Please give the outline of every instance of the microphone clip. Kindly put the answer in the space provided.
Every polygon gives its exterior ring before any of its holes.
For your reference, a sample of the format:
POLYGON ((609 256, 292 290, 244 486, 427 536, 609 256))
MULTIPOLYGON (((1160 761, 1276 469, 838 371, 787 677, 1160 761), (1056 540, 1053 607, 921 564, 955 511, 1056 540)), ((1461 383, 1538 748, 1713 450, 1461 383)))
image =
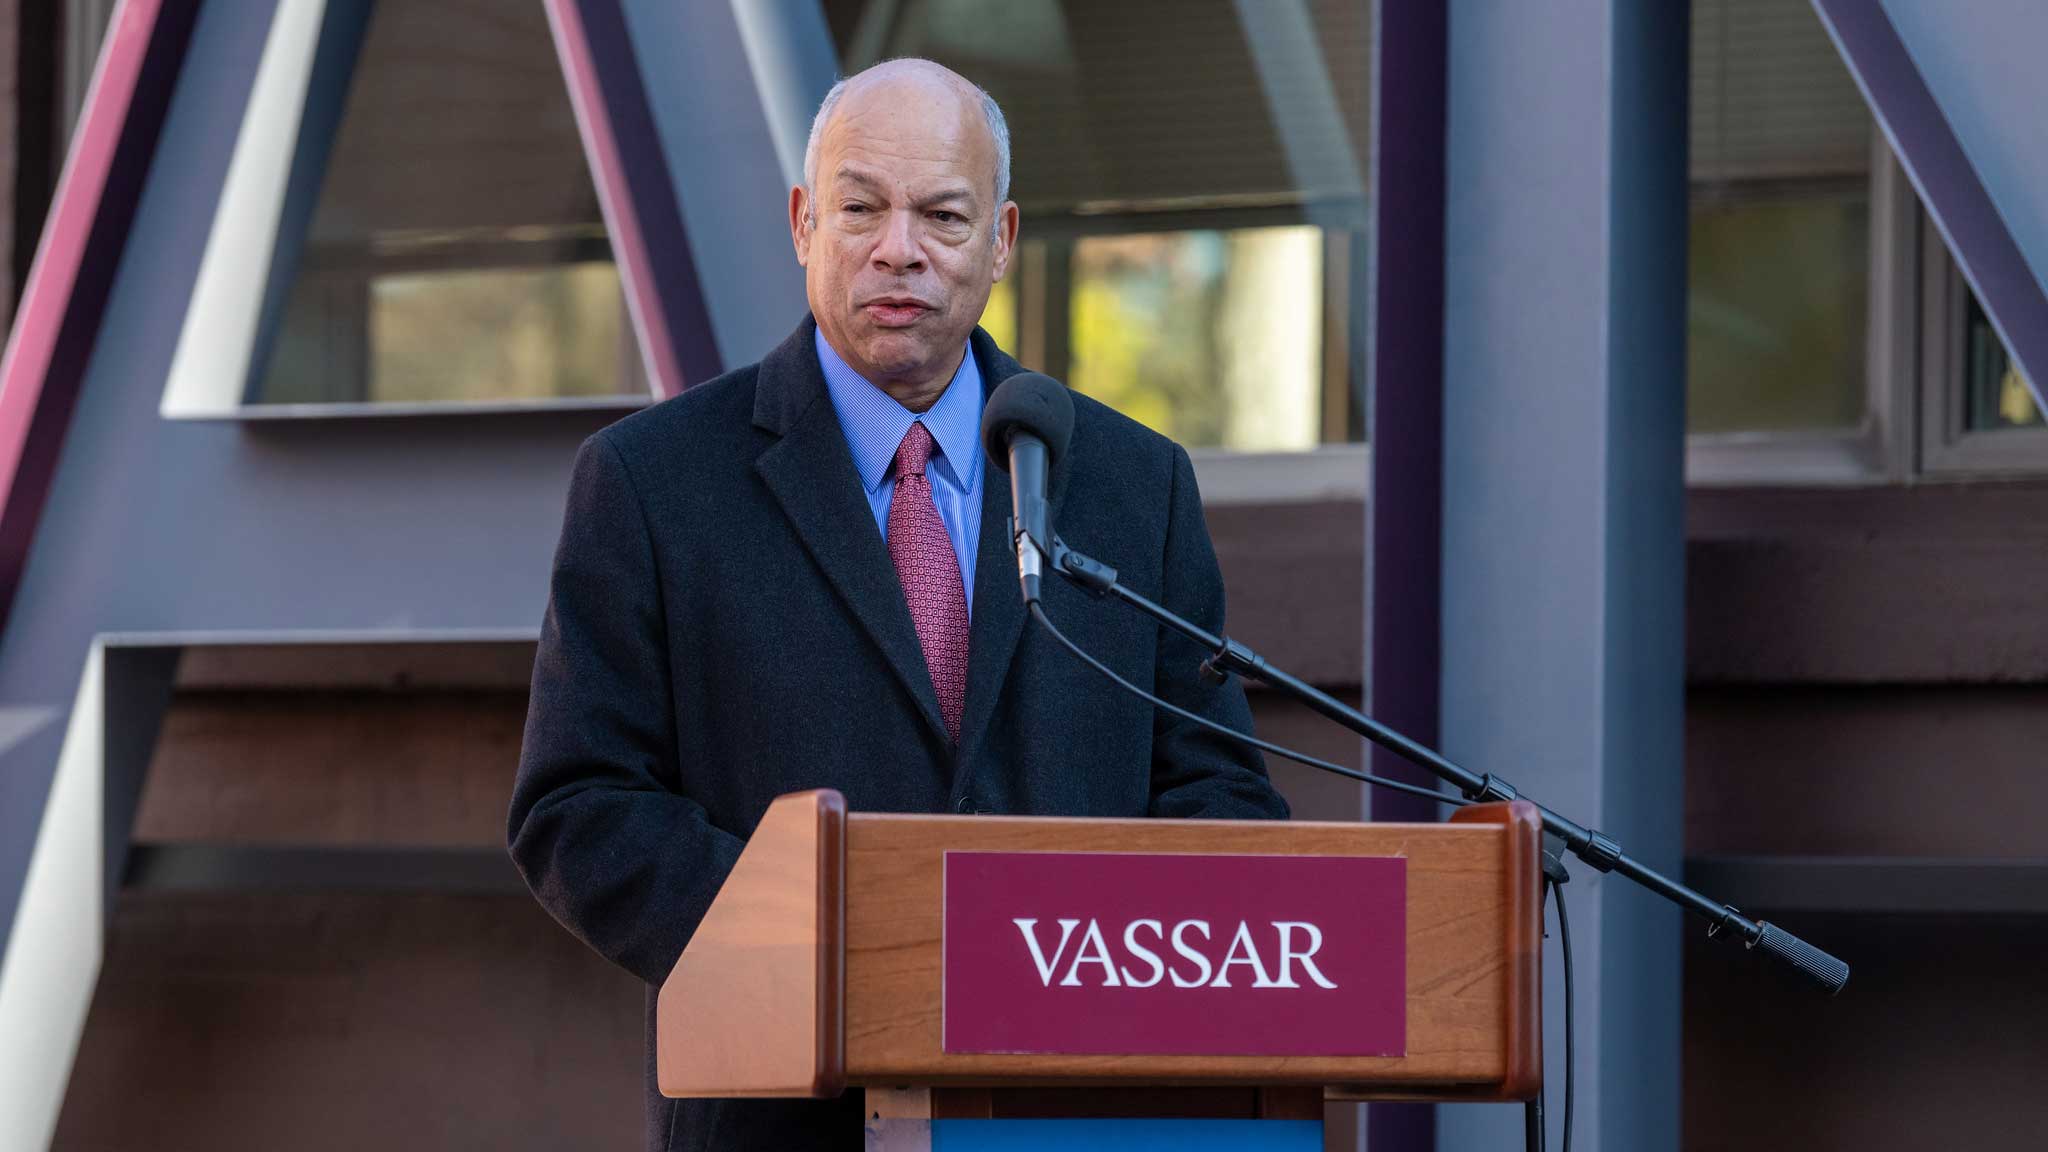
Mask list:
POLYGON ((1019 527, 1015 517, 1005 517, 1005 536, 1011 541, 1017 559, 1023 600, 1027 607, 1039 601, 1044 553, 1028 532, 1019 527))
POLYGON ((1219 646, 1198 666, 1202 679, 1213 686, 1224 685, 1233 673, 1256 678, 1262 661, 1248 647, 1224 635, 1219 646))
POLYGON ((1118 574, 1116 570, 1068 547, 1060 537, 1054 536, 1051 557, 1053 568, 1098 600, 1108 594, 1117 584, 1118 574))

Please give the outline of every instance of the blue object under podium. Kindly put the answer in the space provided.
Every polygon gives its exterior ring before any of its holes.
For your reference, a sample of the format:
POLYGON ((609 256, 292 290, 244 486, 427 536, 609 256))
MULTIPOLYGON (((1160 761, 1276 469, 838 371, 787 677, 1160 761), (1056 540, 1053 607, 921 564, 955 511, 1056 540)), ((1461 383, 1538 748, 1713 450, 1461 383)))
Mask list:
POLYGON ((963 1119, 919 1120, 885 1119, 870 1121, 868 1147, 890 1149, 927 1149, 931 1152, 1217 1152, 1320 1152, 1323 1146, 1323 1124, 1316 1120, 1083 1119, 963 1119))

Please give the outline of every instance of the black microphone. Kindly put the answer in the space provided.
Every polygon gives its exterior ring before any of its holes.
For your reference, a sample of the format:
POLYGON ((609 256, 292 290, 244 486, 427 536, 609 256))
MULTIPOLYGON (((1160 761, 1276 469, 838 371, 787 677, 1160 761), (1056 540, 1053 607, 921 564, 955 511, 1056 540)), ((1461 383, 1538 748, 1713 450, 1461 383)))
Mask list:
POLYGON ((1065 386, 1047 375, 1027 371, 1002 380, 985 404, 981 439, 992 461, 1006 462, 1012 489, 1015 537, 1023 599, 1027 606, 1038 601, 1043 559, 1051 555, 1053 542, 1048 505, 1049 478, 1054 464, 1066 452, 1072 433, 1074 418, 1072 399, 1065 386))

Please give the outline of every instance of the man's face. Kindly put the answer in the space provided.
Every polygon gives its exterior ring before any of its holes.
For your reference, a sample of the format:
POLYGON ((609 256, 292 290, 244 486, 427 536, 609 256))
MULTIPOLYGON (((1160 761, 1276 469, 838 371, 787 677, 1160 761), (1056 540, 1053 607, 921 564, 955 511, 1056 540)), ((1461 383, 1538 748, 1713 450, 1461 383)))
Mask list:
POLYGON ((925 388, 927 404, 949 380, 995 281, 1006 272, 1017 225, 1016 205, 994 203, 996 153, 977 102, 957 87, 920 77, 884 78, 845 92, 820 138, 814 197, 793 189, 790 220, 811 310, 830 345, 863 376, 902 398, 925 388))

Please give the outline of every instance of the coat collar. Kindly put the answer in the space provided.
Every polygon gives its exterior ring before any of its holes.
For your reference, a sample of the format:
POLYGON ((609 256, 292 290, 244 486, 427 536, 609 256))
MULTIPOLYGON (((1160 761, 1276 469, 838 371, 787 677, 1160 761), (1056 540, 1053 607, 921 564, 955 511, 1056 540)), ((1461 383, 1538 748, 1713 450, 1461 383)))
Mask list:
MULTIPOLYGON (((814 348, 817 326, 814 319, 807 314, 794 332, 761 360, 758 371, 753 419, 755 426, 778 436, 783 435, 819 401, 829 401, 824 374, 814 348)), ((1004 379, 1025 370, 1021 364, 1000 349, 986 332, 977 327, 969 336, 969 347, 976 360, 985 400, 1004 379)))
MULTIPOLYGON (((891 558, 879 533, 828 391, 814 345, 816 324, 808 315, 794 333, 761 361, 757 376, 753 423, 778 438, 757 459, 755 469, 780 504, 812 557, 914 699, 928 729, 943 743, 947 739, 931 680, 891 558)), ((961 765, 971 762, 992 717, 1025 620, 1018 589, 1016 559, 1005 527, 1011 515, 1007 462, 988 459, 984 449, 982 494, 983 508, 971 621, 969 666, 960 741, 956 750, 961 765)), ((987 396, 1002 380, 1024 369, 978 327, 968 340, 987 396)), ((1065 468, 1057 470, 1051 500, 1055 515, 1064 491, 1065 468)))

